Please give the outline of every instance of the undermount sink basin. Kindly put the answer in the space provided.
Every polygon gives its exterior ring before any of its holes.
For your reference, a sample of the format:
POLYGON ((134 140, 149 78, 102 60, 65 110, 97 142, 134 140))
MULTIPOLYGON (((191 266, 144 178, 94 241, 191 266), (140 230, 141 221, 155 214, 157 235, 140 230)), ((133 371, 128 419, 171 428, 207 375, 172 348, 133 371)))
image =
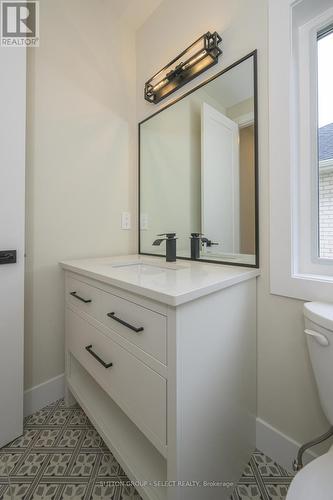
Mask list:
POLYGON ((137 262, 126 262, 114 264, 111 266, 114 268, 124 270, 126 271, 133 270, 144 273, 155 273, 158 271, 162 271, 171 270, 176 271, 184 268, 184 266, 181 266, 176 263, 170 263, 166 262, 162 263, 135 261, 137 262))

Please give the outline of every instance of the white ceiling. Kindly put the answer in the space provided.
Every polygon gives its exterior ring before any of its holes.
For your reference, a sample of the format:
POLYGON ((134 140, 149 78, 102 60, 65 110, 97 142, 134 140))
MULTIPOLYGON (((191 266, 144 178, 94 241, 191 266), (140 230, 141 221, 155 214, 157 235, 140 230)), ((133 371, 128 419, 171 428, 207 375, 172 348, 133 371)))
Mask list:
POLYGON ((149 17, 160 4, 164 0, 109 0, 109 2, 113 11, 118 17, 131 26, 135 30, 139 28, 149 17))

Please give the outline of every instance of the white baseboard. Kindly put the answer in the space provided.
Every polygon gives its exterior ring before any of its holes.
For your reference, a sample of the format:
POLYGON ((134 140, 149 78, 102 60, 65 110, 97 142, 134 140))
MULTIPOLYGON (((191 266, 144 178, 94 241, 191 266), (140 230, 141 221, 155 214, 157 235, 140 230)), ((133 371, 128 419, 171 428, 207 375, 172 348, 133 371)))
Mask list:
POLYGON ((24 392, 24 416, 28 416, 60 398, 64 397, 64 382, 65 378, 64 373, 58 376, 48 380, 45 382, 29 389, 24 392))
MULTIPOLYGON (((256 447, 288 471, 292 471, 292 464, 296 457, 301 444, 292 439, 259 418, 257 418, 256 430, 257 434, 256 439, 256 447)), ((318 456, 317 454, 310 450, 305 452, 303 459, 304 465, 318 456)))

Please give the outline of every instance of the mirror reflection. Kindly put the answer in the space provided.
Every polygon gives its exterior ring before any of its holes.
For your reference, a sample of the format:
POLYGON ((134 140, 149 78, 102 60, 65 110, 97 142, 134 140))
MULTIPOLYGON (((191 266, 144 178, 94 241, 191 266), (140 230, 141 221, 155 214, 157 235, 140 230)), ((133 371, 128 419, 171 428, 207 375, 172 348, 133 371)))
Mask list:
POLYGON ((199 259, 255 266, 257 262, 256 255, 256 187, 255 143, 254 54, 215 78, 146 120, 140 124, 140 253, 165 255, 165 244, 153 246, 157 233, 177 233, 177 257, 191 258, 191 254, 199 259), (191 242, 191 234, 198 242, 191 242))

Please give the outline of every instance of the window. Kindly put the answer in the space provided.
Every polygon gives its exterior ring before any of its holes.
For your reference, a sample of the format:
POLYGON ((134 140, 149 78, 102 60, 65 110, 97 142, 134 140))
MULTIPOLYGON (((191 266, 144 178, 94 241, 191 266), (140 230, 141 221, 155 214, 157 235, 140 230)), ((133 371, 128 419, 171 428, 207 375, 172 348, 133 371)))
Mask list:
POLYGON ((269 0, 269 132, 270 196, 270 293, 306 300, 319 300, 332 302, 333 298, 333 13, 332 0, 269 0))
MULTIPOLYGON (((295 64, 295 74, 292 84, 296 97, 291 148, 294 152, 295 163, 290 166, 295 172, 292 187, 293 220, 292 222, 293 250, 292 272, 297 276, 318 279, 333 280, 333 172, 330 160, 333 156, 330 151, 333 146, 333 114, 332 97, 333 73, 332 65, 333 49, 333 29, 332 8, 316 16, 308 18, 306 22, 301 20, 299 25, 294 26, 293 53, 295 64)), ((302 2, 294 7, 295 23, 302 2)))
POLYGON ((318 239, 318 257, 324 259, 333 259, 333 27, 332 25, 320 31, 317 38, 318 81, 317 85, 318 91, 318 186, 318 213, 319 217, 318 226, 319 230, 318 239))

